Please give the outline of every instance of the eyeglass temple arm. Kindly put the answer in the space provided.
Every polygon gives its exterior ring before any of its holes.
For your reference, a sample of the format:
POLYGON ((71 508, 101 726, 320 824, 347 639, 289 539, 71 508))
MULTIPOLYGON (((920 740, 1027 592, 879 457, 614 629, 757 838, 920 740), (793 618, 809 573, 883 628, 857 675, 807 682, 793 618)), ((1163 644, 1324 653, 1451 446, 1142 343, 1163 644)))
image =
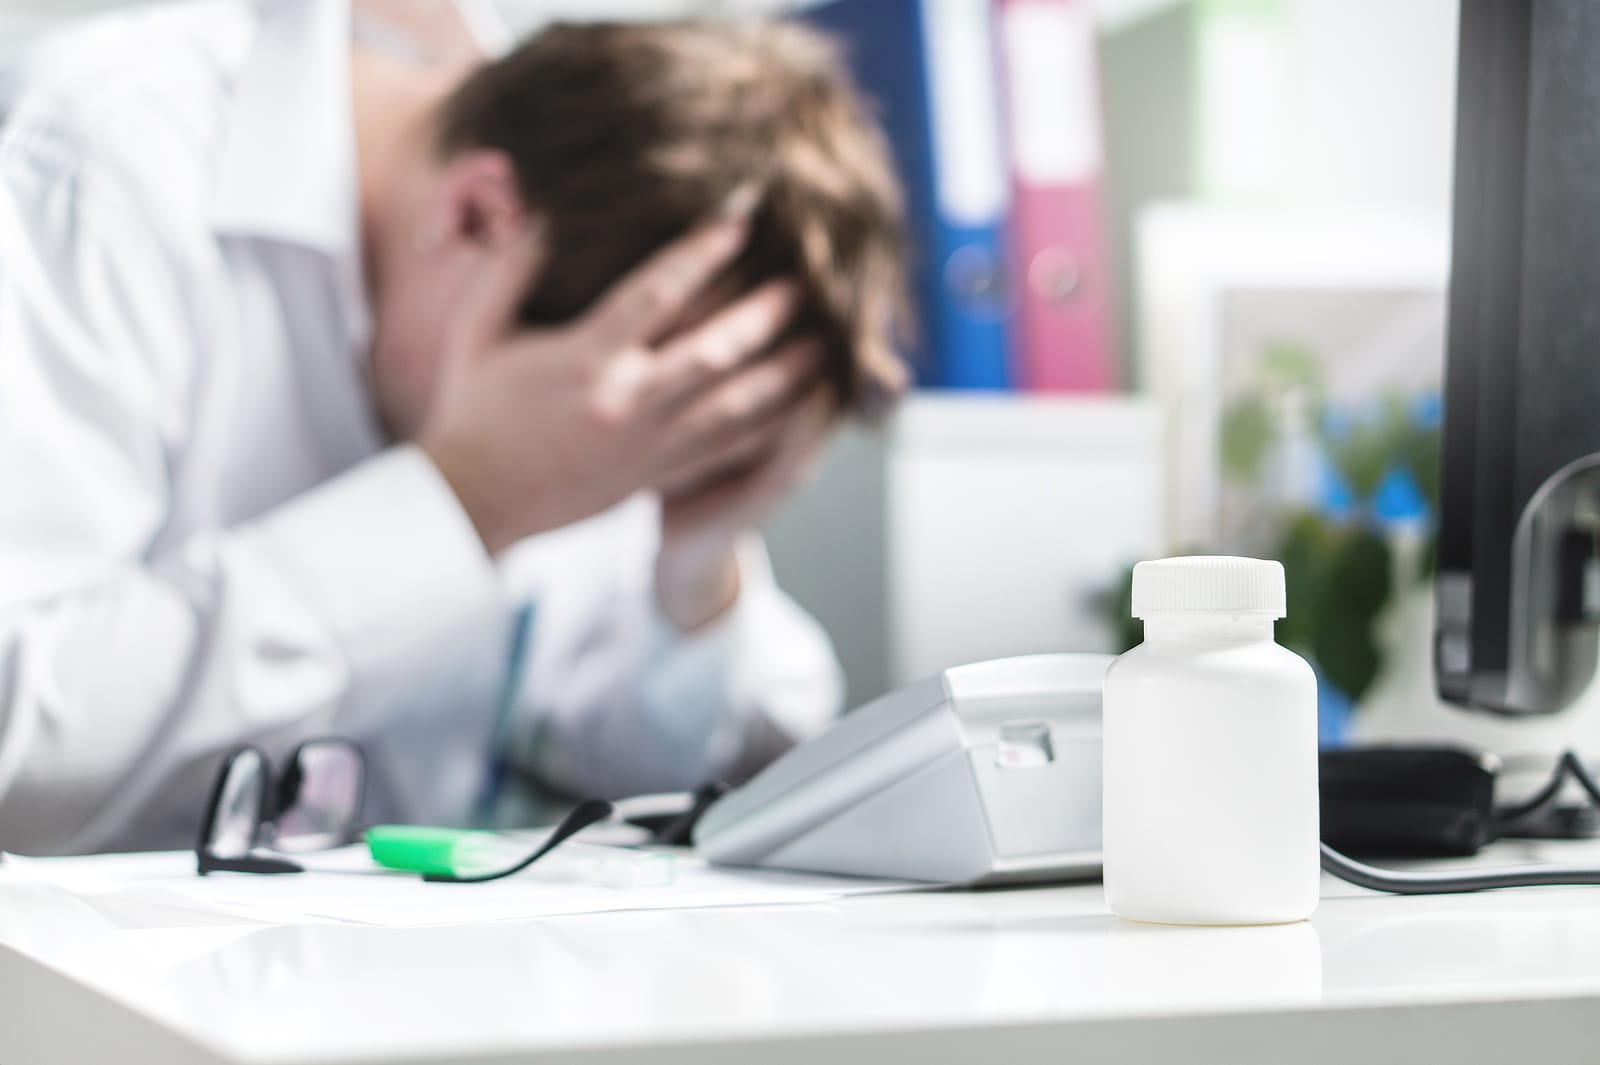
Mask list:
POLYGON ((447 874, 424 874, 423 879, 428 882, 447 883, 483 883, 509 876, 526 869, 582 829, 610 817, 614 809, 612 803, 598 799, 588 799, 579 804, 559 823, 545 843, 524 860, 508 868, 490 873, 470 876, 458 876, 447 874))
POLYGON ((288 859, 252 854, 234 858, 223 858, 201 851, 198 855, 198 874, 204 876, 212 872, 233 872, 263 874, 283 874, 304 872, 303 867, 288 859))

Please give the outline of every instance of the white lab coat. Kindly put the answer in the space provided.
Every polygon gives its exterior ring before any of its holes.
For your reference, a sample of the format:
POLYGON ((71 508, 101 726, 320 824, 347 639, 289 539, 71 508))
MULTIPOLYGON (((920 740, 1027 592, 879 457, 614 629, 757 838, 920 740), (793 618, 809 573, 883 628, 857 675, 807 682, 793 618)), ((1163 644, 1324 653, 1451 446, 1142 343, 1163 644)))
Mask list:
POLYGON ((459 821, 481 785, 507 675, 509 619, 523 601, 535 602, 532 644, 509 729, 514 756, 566 792, 610 795, 681 787, 756 763, 823 724, 840 708, 840 672, 820 628, 776 589, 757 540, 742 548, 742 596, 727 618, 685 637, 657 614, 650 581, 659 528, 657 503, 643 495, 577 526, 532 539, 492 564, 446 484, 418 450, 384 440, 374 415, 364 364, 370 336, 359 258, 348 60, 349 10, 333 0, 217 1, 122 13, 70 29, 27 59, 0 140, 0 848, 39 853, 191 845, 210 779, 223 752, 253 742, 279 758, 297 740, 331 732, 361 741, 371 761, 371 817, 459 821))

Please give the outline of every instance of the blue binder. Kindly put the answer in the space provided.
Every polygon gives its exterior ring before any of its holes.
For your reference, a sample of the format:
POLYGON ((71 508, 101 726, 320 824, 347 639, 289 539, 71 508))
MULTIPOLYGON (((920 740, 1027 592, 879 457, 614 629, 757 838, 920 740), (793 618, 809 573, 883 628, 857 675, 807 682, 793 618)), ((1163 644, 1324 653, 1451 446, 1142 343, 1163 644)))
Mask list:
POLYGON ((842 39, 858 85, 874 101, 906 188, 919 323, 914 369, 919 387, 1001 390, 1010 386, 1006 340, 1010 301, 1003 241, 1008 203, 1006 164, 1001 144, 990 0, 833 0, 803 12, 805 21, 842 39))

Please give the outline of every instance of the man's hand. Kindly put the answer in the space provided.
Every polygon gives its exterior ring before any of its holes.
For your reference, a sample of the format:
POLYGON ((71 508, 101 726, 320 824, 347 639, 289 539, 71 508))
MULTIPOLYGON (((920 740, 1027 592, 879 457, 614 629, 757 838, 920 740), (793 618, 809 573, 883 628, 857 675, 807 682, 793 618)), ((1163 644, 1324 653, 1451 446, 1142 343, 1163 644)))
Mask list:
POLYGON ((661 251, 619 283, 588 313, 567 327, 529 332, 516 324, 517 308, 538 266, 539 242, 531 232, 507 240, 491 253, 470 303, 455 322, 440 390, 417 441, 452 486, 491 554, 522 538, 590 517, 643 488, 689 483, 771 452, 784 420, 776 416, 813 388, 820 373, 820 350, 800 340, 762 357, 787 325, 799 298, 791 282, 765 284, 666 344, 656 345, 723 266, 736 255, 746 237, 745 223, 731 220, 700 229, 661 251))
POLYGON ((715 619, 730 607, 739 593, 739 574, 732 547, 740 533, 764 525, 778 505, 807 479, 819 456, 834 414, 834 399, 823 387, 815 387, 811 394, 774 420, 772 445, 752 464, 707 483, 684 479, 663 485, 662 545, 657 564, 657 593, 663 612, 685 631, 691 631, 715 619))

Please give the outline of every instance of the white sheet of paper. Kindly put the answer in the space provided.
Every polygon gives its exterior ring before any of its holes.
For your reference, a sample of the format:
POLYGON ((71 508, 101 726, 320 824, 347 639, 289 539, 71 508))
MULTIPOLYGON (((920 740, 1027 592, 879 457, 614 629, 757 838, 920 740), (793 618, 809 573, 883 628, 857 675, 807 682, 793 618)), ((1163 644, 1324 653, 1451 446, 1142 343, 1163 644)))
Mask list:
POLYGON ((7 854, 0 864, 0 885, 13 878, 45 883, 91 902, 98 899, 282 923, 332 921, 395 927, 406 927, 528 919, 596 912, 819 903, 849 895, 928 888, 927 884, 714 867, 687 850, 638 850, 570 841, 525 872, 501 881, 478 884, 425 883, 418 875, 378 868, 361 845, 301 857, 307 873, 286 875, 220 874, 198 877, 192 851, 57 858, 25 858, 7 854))

